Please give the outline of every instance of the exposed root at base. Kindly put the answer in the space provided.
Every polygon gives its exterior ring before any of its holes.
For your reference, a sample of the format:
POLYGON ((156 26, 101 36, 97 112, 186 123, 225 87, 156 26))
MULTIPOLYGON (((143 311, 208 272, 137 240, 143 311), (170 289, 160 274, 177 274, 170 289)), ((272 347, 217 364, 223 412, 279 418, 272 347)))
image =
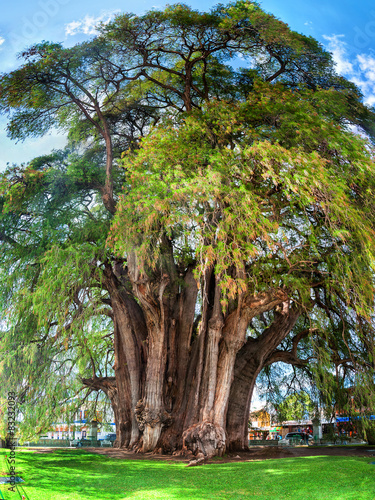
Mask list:
POLYGON ((193 454, 194 458, 190 461, 189 465, 199 465, 203 463, 207 460, 215 456, 222 456, 225 451, 225 432, 223 428, 216 424, 209 422, 203 422, 192 426, 183 433, 183 449, 193 454))
POLYGON ((198 453, 195 459, 190 460, 187 466, 189 467, 192 466, 202 465, 207 461, 207 457, 205 457, 203 453, 198 453))

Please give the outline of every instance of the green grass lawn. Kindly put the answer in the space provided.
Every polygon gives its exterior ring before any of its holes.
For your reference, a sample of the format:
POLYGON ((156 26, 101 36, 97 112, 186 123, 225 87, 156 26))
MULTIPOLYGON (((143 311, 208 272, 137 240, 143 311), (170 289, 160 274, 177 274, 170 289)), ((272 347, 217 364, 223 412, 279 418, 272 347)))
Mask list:
MULTIPOLYGON (((266 499, 313 500, 375 500, 375 465, 370 464, 372 458, 348 457, 321 457, 296 458, 236 463, 219 463, 189 468, 183 463, 142 460, 122 460, 91 454, 84 450, 74 450, 62 449, 50 454, 37 454, 30 451, 17 450, 16 461, 17 472, 25 481, 19 489, 20 495, 7 491, 8 486, 2 485, 1 490, 6 500, 10 499, 19 500, 22 494, 29 500, 123 500, 127 499, 194 500, 216 499, 221 500, 243 500, 251 498, 266 499)), ((0 450, 0 470, 5 471, 5 450, 0 450)))

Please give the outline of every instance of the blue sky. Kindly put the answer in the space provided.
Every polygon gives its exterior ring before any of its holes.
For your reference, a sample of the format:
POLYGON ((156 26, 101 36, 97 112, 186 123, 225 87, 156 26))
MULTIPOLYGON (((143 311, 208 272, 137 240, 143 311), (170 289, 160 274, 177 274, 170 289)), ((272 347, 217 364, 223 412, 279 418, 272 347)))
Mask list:
MULTIPOLYGON (((307 4, 299 0, 264 0, 260 3, 264 10, 273 14, 288 24, 294 30, 317 38, 327 49, 331 50, 337 63, 337 70, 358 85, 364 94, 366 102, 375 106, 375 4, 367 0, 355 2, 351 0, 316 0, 307 4)), ((3 3, 0 24, 0 73, 11 71, 18 65, 16 54, 36 42, 43 40, 62 42, 68 46, 88 38, 94 34, 95 24, 99 21, 106 21, 116 13, 128 11, 138 14, 155 7, 160 9, 166 5, 155 0, 141 0, 134 2, 115 0, 100 1, 96 0, 17 0, 3 3)), ((4 130, 6 122, 5 118, 0 118, 0 170, 4 168, 7 162, 19 163, 64 145, 64 137, 56 133, 38 139, 16 144, 7 138, 4 130)), ((193 0, 184 2, 195 8, 205 10, 219 2, 206 0, 193 0)))

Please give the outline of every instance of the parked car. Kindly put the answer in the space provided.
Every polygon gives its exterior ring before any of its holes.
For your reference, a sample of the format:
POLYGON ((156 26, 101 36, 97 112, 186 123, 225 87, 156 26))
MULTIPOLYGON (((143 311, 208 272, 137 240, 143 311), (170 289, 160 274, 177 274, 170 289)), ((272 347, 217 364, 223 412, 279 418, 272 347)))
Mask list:
POLYGON ((299 444, 308 444, 311 439, 312 441, 314 437, 309 434, 301 432, 291 432, 287 434, 286 435, 284 439, 285 440, 299 444))
POLYGON ((113 446, 113 444, 116 439, 116 433, 110 433, 106 435, 105 436, 104 438, 99 440, 100 442, 100 446, 113 446))
POLYGON ((114 442, 116 439, 116 433, 111 433, 107 434, 104 438, 104 440, 106 440, 114 442))

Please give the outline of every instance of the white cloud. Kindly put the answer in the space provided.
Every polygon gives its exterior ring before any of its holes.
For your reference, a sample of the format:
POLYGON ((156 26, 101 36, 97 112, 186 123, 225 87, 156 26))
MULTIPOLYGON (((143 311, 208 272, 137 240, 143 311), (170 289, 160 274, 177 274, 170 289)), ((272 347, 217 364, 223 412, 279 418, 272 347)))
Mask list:
POLYGON ((331 36, 323 35, 323 38, 328 41, 328 50, 331 52, 336 65, 337 72, 343 75, 349 74, 354 71, 352 63, 347 59, 346 50, 346 43, 343 41, 344 35, 333 35, 331 36))
POLYGON ((330 36, 323 36, 328 41, 327 48, 332 54, 336 67, 337 72, 356 84, 363 94, 365 103, 371 106, 375 105, 375 57, 370 54, 358 54, 355 58, 349 59, 347 49, 347 45, 343 39, 345 35, 334 35, 330 36))
POLYGON ((97 27, 99 23, 107 24, 114 16, 119 10, 113 11, 104 11, 101 15, 96 17, 87 15, 82 19, 78 21, 73 21, 69 23, 65 26, 65 32, 66 36, 73 36, 82 33, 86 35, 93 35, 97 34, 97 27))
POLYGON ((73 21, 65 26, 65 34, 68 36, 72 36, 79 32, 83 23, 82 21, 73 21))
POLYGON ((373 95, 371 95, 367 97, 366 102, 367 105, 372 107, 375 106, 375 94, 373 95))
POLYGON ((361 72, 364 78, 360 79, 357 81, 353 80, 361 89, 364 94, 366 104, 373 106, 375 105, 375 58, 369 54, 361 54, 357 56, 358 64, 361 72))
POLYGON ((357 59, 359 63, 361 69, 364 73, 367 79, 373 83, 374 85, 375 81, 375 60, 374 56, 361 54, 357 56, 357 59))
POLYGON ((5 39, 4 38, 0 36, 0 47, 5 41, 5 39))

